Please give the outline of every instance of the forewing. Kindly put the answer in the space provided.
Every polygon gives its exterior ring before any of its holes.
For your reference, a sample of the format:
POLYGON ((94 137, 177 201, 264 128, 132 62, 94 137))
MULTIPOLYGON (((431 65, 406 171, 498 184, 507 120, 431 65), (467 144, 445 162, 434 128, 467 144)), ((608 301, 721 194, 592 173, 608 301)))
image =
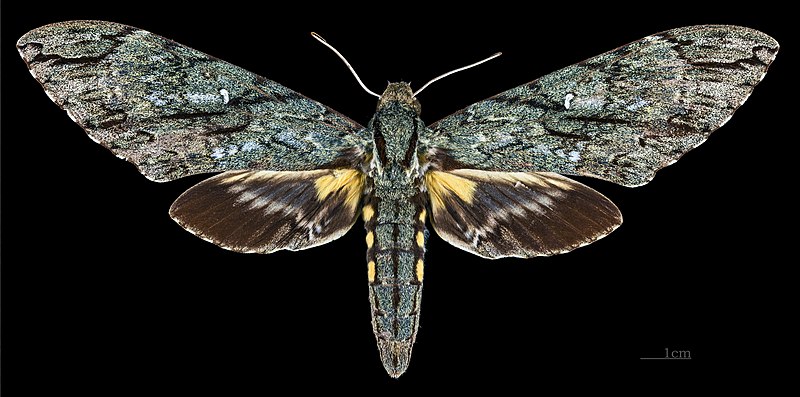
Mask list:
POLYGON ((170 214, 174 220, 187 230, 200 237, 224 248, 239 252, 268 253, 282 249, 301 250, 327 243, 344 235, 354 223, 364 186, 365 177, 362 172, 350 169, 324 169, 326 170, 276 172, 272 171, 231 171, 222 173, 197 184, 181 195, 170 208, 170 214))
POLYGON ((435 230, 444 240, 467 251, 486 258, 517 257, 526 258, 563 253, 590 243, 608 234, 621 224, 622 218, 618 209, 610 200, 589 187, 554 173, 508 173, 461 169, 448 172, 440 171, 429 171, 425 177, 432 213, 431 221, 435 230))
POLYGON ((153 180, 166 181, 192 174, 240 169, 301 170, 349 166, 363 153, 369 139, 360 125, 322 105, 276 83, 220 60, 148 32, 129 26, 104 21, 70 21, 45 26, 26 33, 17 43, 18 49, 34 77, 41 83, 49 97, 57 104, 95 140, 119 156, 135 164, 143 175, 153 180))
POLYGON ((709 134, 724 124, 763 78, 779 47, 775 40, 762 32, 738 26, 695 26, 676 29, 653 35, 569 67, 470 106, 433 124, 420 140, 427 150, 427 158, 440 169, 471 168, 498 171, 548 171, 563 174, 593 176, 627 186, 638 186, 650 181, 658 169, 670 164, 706 140, 709 134))

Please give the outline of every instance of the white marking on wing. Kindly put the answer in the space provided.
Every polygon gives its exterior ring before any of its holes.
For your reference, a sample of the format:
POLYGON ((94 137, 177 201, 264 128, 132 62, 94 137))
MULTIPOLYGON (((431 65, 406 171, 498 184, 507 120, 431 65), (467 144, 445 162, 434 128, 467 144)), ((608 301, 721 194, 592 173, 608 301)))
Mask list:
POLYGON ((564 105, 565 109, 569 109, 571 104, 572 99, 575 97, 572 93, 567 93, 564 99, 564 105))
POLYGON ((193 103, 201 104, 211 102, 217 99, 217 96, 212 94, 194 93, 189 93, 185 95, 187 100, 193 103))
POLYGON ((637 98, 637 101, 627 106, 626 109, 630 111, 634 111, 648 104, 648 102, 640 98, 637 98))
POLYGON ((214 148, 212 152, 211 157, 215 159, 219 159, 225 156, 226 155, 225 150, 224 148, 216 147, 218 148, 214 148))

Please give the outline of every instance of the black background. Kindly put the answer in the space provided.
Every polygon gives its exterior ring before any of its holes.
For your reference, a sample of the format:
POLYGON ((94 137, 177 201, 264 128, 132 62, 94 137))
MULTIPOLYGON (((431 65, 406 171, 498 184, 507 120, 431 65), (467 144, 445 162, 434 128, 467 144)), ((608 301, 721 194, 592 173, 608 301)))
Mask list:
POLYGON ((183 5, 144 1, 92 5, 73 2, 2 5, 2 143, 3 387, 33 394, 45 388, 115 395, 119 391, 198 393, 213 391, 267 393, 279 387, 361 390, 404 390, 424 386, 512 388, 535 392, 544 387, 597 386, 597 380, 620 386, 644 378, 652 381, 635 389, 643 393, 696 379, 747 381, 751 369, 768 365, 781 352, 777 336, 796 313, 779 310, 789 295, 779 286, 792 259, 780 258, 796 231, 778 232, 775 226, 795 223, 784 202, 794 144, 788 139, 796 130, 784 93, 796 88, 789 64, 791 26, 781 20, 786 10, 703 7, 693 3, 643 2, 634 8, 607 3, 589 8, 571 4, 518 4, 493 1, 433 10, 433 4, 392 1, 349 8, 335 4, 247 2, 188 3, 183 5), (707 23, 738 24, 760 29, 784 45, 770 73, 732 120, 703 145, 660 173, 651 184, 636 189, 580 178, 613 200, 625 216, 625 224, 609 237, 571 253, 548 258, 487 261, 448 245, 435 235, 429 240, 421 326, 408 373, 392 381, 381 367, 370 326, 362 222, 340 240, 312 250, 248 256, 224 251, 187 233, 169 219, 167 208, 181 192, 204 178, 197 176, 163 184, 149 182, 132 167, 92 141, 40 90, 13 49, 16 38, 43 24, 72 19, 105 19, 140 27, 246 68, 315 99, 366 125, 374 110, 375 98, 363 93, 338 59, 307 34, 316 30, 346 55, 370 88, 380 93, 388 81, 411 81, 415 88, 434 76, 502 50, 503 57, 435 84, 419 97, 428 124, 472 103, 644 36, 674 27, 707 23), (641 361, 640 357, 662 357, 666 348, 691 351, 691 361, 641 361))

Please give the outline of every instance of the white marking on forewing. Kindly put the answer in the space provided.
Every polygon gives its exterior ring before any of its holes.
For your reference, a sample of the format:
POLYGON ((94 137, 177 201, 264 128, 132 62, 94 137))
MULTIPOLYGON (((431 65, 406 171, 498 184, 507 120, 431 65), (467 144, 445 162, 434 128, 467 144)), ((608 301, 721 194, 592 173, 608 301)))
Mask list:
POLYGON ((569 109, 571 104, 572 99, 575 97, 572 93, 567 93, 564 99, 564 107, 567 109, 569 109))
POLYGON ((196 93, 186 93, 186 99, 193 103, 200 104, 214 101, 218 97, 212 94, 196 93))
POLYGON ((637 98, 637 101, 627 106, 626 107, 627 110, 631 111, 635 111, 642 107, 647 105, 649 103, 641 98, 637 98))
POLYGON ((595 109, 602 108, 606 102, 605 98, 601 96, 592 96, 588 97, 583 97, 579 98, 577 105, 582 108, 595 109))
POLYGON ((151 93, 145 97, 147 99, 152 103, 157 106, 161 106, 166 105, 167 102, 162 99, 154 92, 152 93, 151 93))
POLYGON ((218 148, 214 148, 211 155, 210 156, 215 159, 219 159, 225 156, 226 154, 224 148, 216 147, 218 148))
POLYGON ((224 88, 219 90, 220 93, 223 97, 223 103, 226 104, 229 102, 229 92, 225 89, 224 88))
POLYGON ((260 149, 261 146, 257 143, 256 142, 248 141, 243 144, 241 148, 241 151, 250 151, 260 149))

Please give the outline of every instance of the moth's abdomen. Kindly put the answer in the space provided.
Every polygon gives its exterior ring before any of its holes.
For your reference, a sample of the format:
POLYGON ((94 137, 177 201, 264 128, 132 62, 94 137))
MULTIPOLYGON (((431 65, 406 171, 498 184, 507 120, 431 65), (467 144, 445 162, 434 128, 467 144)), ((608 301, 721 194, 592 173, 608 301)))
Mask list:
POLYGON ((367 232, 366 240, 368 248, 367 255, 370 303, 372 310, 372 323, 383 365, 389 374, 394 377, 401 375, 407 368, 418 327, 419 319, 423 274, 424 247, 426 234, 425 225, 426 212, 421 197, 413 197, 409 199, 384 199, 374 196, 367 199, 363 209, 363 215, 367 232))

